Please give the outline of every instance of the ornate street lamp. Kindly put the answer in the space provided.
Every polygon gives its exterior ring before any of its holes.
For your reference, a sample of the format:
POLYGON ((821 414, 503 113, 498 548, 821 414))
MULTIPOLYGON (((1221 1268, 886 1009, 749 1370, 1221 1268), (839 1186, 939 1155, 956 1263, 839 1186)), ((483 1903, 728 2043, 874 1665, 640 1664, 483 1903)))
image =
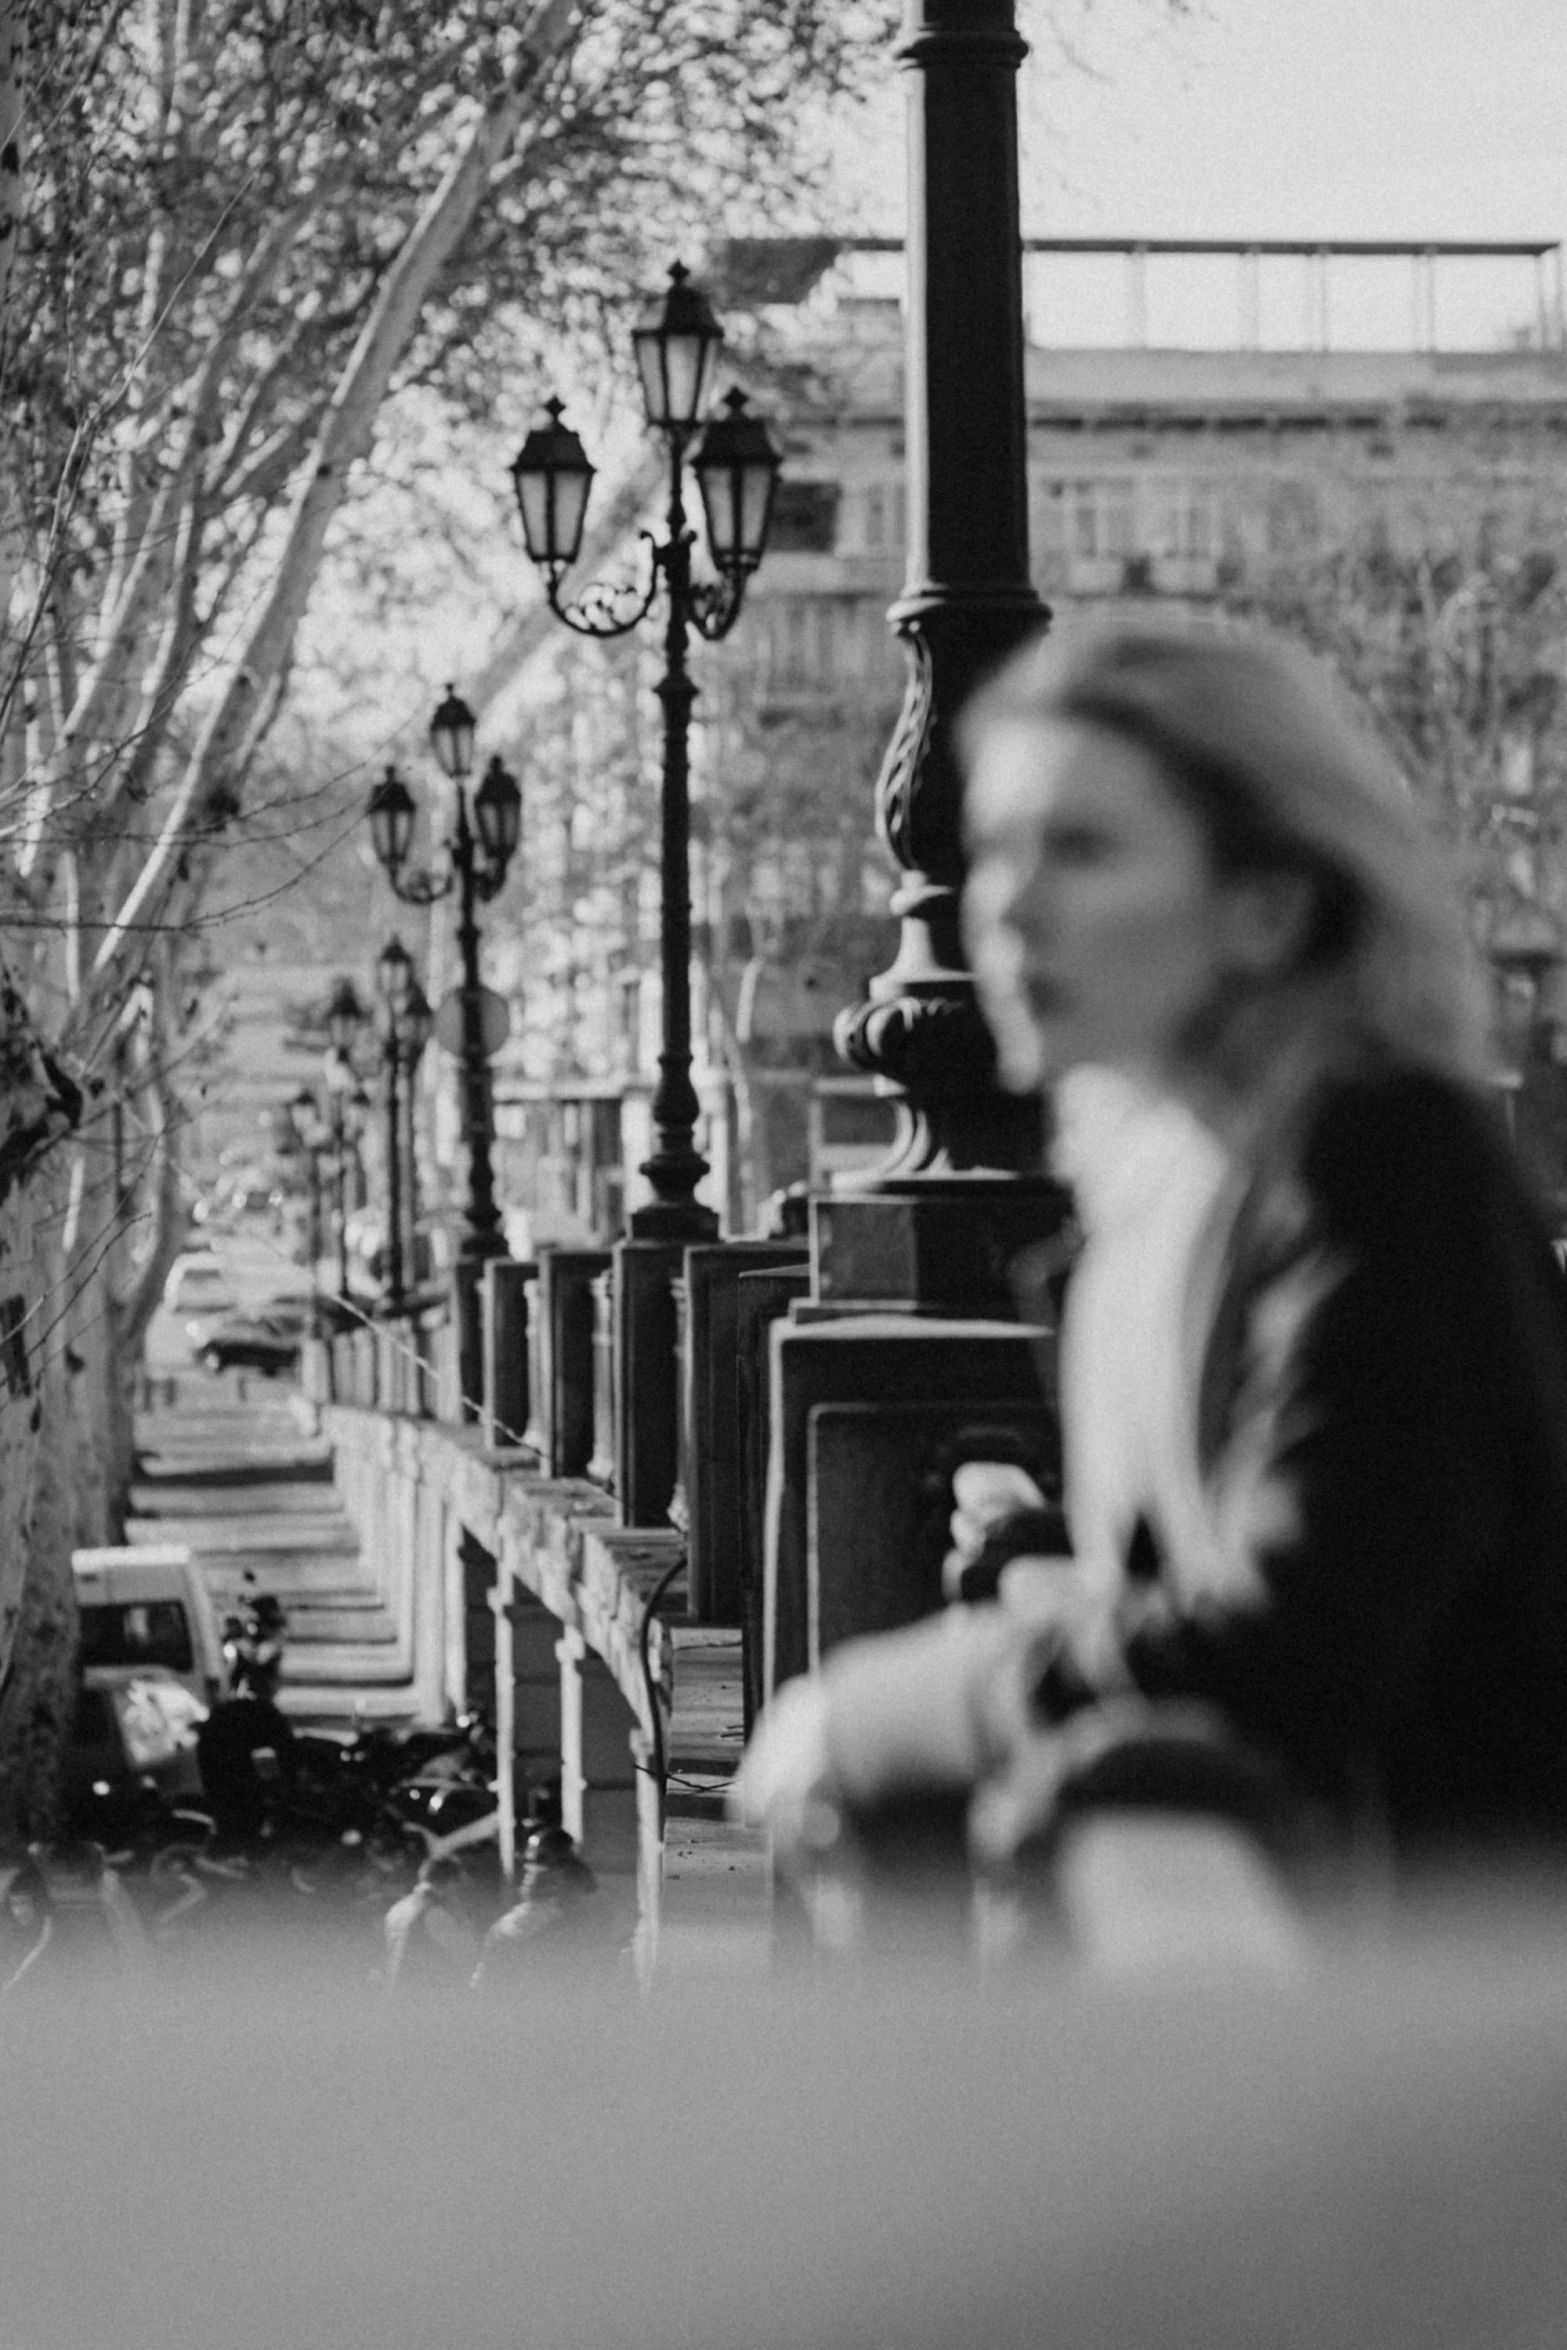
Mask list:
POLYGON ((327 1154, 332 1194, 332 1210, 337 1263, 337 1301, 345 1309, 352 1302, 348 1246, 349 1186, 349 1154, 354 1102, 359 1090, 353 1065, 331 1049, 323 1058, 328 1131, 327 1154))
POLYGON ((421 1268, 419 1223, 420 1219, 417 1142, 415 1127, 416 1072, 433 1031, 434 1014, 419 978, 413 977, 408 1000, 398 1019, 402 1037, 403 1099, 403 1160, 407 1209, 405 1224, 410 1277, 417 1283, 421 1268))
POLYGON ((321 1155, 329 1137, 329 1127, 318 1098, 309 1088, 301 1087, 284 1106, 284 1112, 306 1167, 308 1198, 307 1248, 312 1296, 318 1292, 323 1233, 321 1169, 321 1155))
POLYGON ((383 1003, 396 1012, 407 1004, 415 979, 413 961, 395 933, 389 940, 377 960, 377 992, 383 1003))
POLYGON ((322 1258, 322 1142, 327 1139, 327 1121, 322 1120, 322 1106, 307 1086, 301 1086, 280 1108, 280 1121, 286 1121, 294 1141, 294 1151, 305 1167, 305 1255, 310 1263, 310 1295, 317 1296, 322 1258))
POLYGON ((687 651, 692 630, 709 642, 725 637, 739 616, 747 581, 762 559, 781 459, 763 424, 748 413, 744 393, 732 390, 719 417, 699 426, 708 377, 723 334, 706 300, 677 263, 661 302, 632 336, 649 424, 664 437, 670 469, 665 537, 649 539, 651 566, 645 585, 593 583, 572 603, 561 602, 561 582, 580 550, 593 469, 556 399, 547 404, 548 423, 530 432, 511 470, 527 551, 543 573, 550 608, 573 631, 602 639, 627 634, 651 612, 662 584, 667 600, 664 673, 657 689, 664 711, 661 864, 662 1028, 659 1081, 651 1103, 656 1147, 642 1169, 656 1197, 631 1217, 632 1237, 672 1241, 716 1236, 718 1217, 693 1196, 708 1168, 693 1142, 699 1106, 691 1077, 689 815, 689 725, 696 692, 688 674, 687 651), (688 446, 701 428, 703 434, 690 461, 702 500, 714 580, 694 579, 684 489, 688 446))
MULTIPOLYGON (((377 991, 382 1002, 381 1059, 385 1082, 387 1201, 387 1312, 402 1313, 406 1300, 404 1232, 403 1115, 404 1078, 408 1087, 410 1120, 413 1071, 427 1043, 431 1024, 430 1009, 406 949, 394 935, 377 959, 377 991)), ((412 1172, 412 1137, 409 1133, 409 1176, 412 1172)))
POLYGON ((476 906, 493 898, 503 884, 520 837, 521 795, 517 782, 499 758, 492 757, 469 806, 468 780, 472 772, 476 727, 474 715, 450 685, 432 719, 429 734, 438 763, 454 785, 455 813, 441 871, 407 870, 417 810, 412 795, 391 766, 371 794, 367 812, 375 852, 396 895, 407 904, 427 906, 458 890, 462 1020, 461 1060, 469 1176, 465 1226, 459 1242, 459 1259, 474 1264, 505 1253, 492 1169, 492 1119, 476 906))
POLYGON ((343 976, 336 983, 326 1009, 325 1023, 331 1050, 345 1062, 351 1062, 354 1046, 370 1015, 359 997, 351 979, 343 976))
POLYGON ((384 870, 395 879, 409 854, 416 817, 416 803, 393 765, 388 765, 384 779, 372 790, 367 812, 375 853, 384 870))
POLYGON ((465 780, 471 772, 476 732, 476 721, 470 709, 448 683, 446 696, 433 715, 429 727, 430 738, 439 763, 449 778, 458 781, 465 780))
POLYGON ((353 1061, 354 1048, 370 1016, 350 977, 342 976, 335 982, 323 1016, 328 1042, 323 1058, 323 1074, 327 1107, 325 1140, 331 1159, 338 1270, 338 1303, 346 1307, 350 1302, 348 1239, 350 1150, 357 1139, 355 1130, 356 1112, 361 1122, 365 1098, 359 1089, 353 1061))

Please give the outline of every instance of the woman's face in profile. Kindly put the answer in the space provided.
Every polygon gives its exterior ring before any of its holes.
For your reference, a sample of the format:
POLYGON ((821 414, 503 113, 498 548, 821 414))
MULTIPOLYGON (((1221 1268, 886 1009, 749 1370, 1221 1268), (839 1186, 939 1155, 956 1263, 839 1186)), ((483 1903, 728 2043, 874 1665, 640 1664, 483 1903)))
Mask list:
POLYGON ((1225 980, 1233 894, 1214 871, 1204 835, 1146 751, 1108 731, 1065 721, 1008 720, 989 733, 974 763, 966 804, 971 863, 964 899, 964 929, 981 999, 997 1038, 1004 1079, 1019 1089, 1054 1081, 1079 1064, 1097 1064, 1155 1078, 1169 1071, 1180 1036, 1225 980))

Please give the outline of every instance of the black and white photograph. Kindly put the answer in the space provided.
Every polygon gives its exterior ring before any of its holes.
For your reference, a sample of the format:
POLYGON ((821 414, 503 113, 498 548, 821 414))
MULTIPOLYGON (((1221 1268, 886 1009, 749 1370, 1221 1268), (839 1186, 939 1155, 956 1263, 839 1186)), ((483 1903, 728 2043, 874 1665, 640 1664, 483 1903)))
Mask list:
POLYGON ((1552 0, 271 0, 0 0, 0 2344, 56 2350, 1567 2350, 1567 8, 1552 0))

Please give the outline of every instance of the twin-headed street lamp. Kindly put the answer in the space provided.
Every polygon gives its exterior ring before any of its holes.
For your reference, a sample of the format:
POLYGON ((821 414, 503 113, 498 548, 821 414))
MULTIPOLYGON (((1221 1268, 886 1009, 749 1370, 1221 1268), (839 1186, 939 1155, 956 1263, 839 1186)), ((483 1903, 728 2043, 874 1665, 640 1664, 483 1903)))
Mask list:
POLYGON ((696 693, 686 666, 690 632, 714 642, 729 633, 739 615, 746 587, 764 552, 780 459, 762 422, 749 414, 743 392, 731 390, 719 415, 702 424, 701 409, 722 331, 706 299, 677 263, 660 307, 632 333, 648 421, 664 437, 670 469, 665 538, 648 537, 652 563, 645 586, 593 583, 574 602, 561 602, 561 582, 580 551, 593 468, 556 399, 548 402, 549 423, 530 432, 511 470, 528 553, 543 572, 550 607, 567 626, 586 636, 609 638, 629 633, 651 611, 662 583, 666 595, 665 670, 657 689, 664 711, 661 853, 662 1028, 659 1081, 652 1100, 655 1150, 642 1169, 656 1197, 630 1218, 633 1238, 693 1241, 716 1236, 718 1216, 693 1196, 709 1167, 693 1144, 699 1105, 691 1077, 689 814, 689 724, 696 693), (685 502, 686 451, 700 430, 701 437, 690 462, 701 497, 715 579, 694 579, 685 502))
POLYGON ((333 1164, 339 1303, 346 1306, 351 1298, 348 1239, 350 1161, 370 1105, 353 1064, 353 1049, 370 1016, 350 978, 338 979, 328 1003, 325 1021, 329 1042, 322 1066, 328 1107, 326 1122, 333 1164))
MULTIPOLYGON (((380 1034, 386 1097, 386 1165, 387 1203, 386 1302, 389 1313, 400 1313, 406 1301, 403 1148, 403 1080, 405 1076, 410 1100, 414 1073, 427 1043, 432 1025, 431 1009, 406 948, 393 935, 377 960, 377 990, 383 1010, 380 1034)), ((407 1140, 408 1196, 412 1201, 413 1145, 411 1122, 407 1140)), ((409 1213, 406 1233, 410 1245, 414 1239, 414 1218, 409 1213)))
POLYGON ((281 1108, 278 1124, 278 1146, 281 1153, 303 1159, 306 1179, 307 1217, 306 1244, 312 1295, 316 1296, 323 1235, 322 1224, 321 1155, 328 1138, 326 1122, 315 1092, 303 1086, 281 1108))
POLYGON ((521 795, 516 781, 498 757, 492 757, 469 806, 468 781, 472 771, 476 725, 468 706, 450 688, 431 721, 430 736, 439 763, 455 788, 455 821, 439 868, 407 869, 417 811, 413 796, 391 765, 371 795, 367 812, 375 852, 396 895, 405 903, 425 907, 458 890, 458 938, 462 967, 460 994, 464 1124, 469 1173, 465 1226, 459 1241, 458 1259, 473 1265, 506 1254, 492 1172, 492 1118, 476 906, 493 898, 502 886, 520 837, 521 795))

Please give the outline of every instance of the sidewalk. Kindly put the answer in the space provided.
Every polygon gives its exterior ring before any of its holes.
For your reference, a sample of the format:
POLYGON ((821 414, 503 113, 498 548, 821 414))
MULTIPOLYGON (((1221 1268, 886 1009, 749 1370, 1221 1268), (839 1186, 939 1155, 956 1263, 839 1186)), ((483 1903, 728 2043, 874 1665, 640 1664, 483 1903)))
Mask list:
POLYGON ((280 1705, 304 1725, 346 1724, 356 1718, 395 1722, 412 1718, 414 1706, 408 1651, 333 1485, 331 1449, 324 1439, 305 1433, 293 1386, 246 1371, 214 1375, 194 1370, 180 1374, 159 1391, 174 1396, 137 1415, 138 1470, 126 1540, 137 1546, 182 1543, 190 1547, 220 1619, 248 1595, 275 1594, 288 1615, 280 1705))

